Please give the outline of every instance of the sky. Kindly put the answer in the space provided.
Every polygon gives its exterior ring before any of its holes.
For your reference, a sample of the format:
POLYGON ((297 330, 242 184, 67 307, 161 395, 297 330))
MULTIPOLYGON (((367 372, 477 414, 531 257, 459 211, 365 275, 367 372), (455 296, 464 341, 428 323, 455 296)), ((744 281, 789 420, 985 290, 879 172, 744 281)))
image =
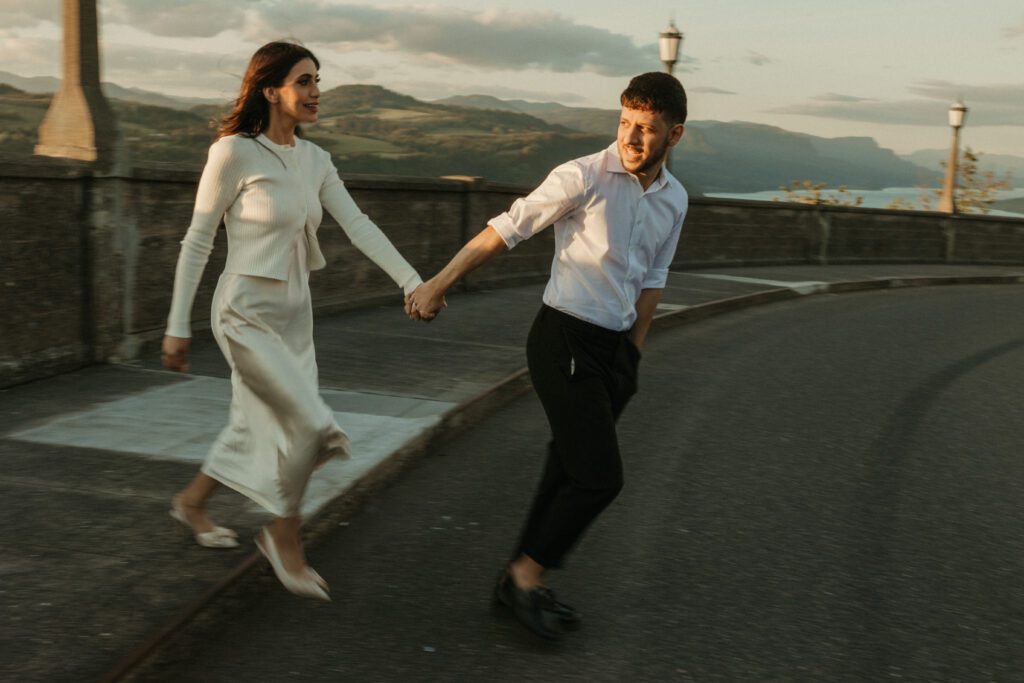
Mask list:
MULTIPOLYGON (((826 137, 868 136, 896 152, 948 148, 950 137, 946 111, 958 97, 970 108, 962 142, 983 153, 1024 155, 1024 4, 1018 0, 857 0, 724 0, 688 3, 654 0, 463 0, 342 2, 335 0, 99 0, 102 80, 179 96, 233 99, 249 56, 262 43, 281 38, 299 39, 321 59, 322 87, 369 82, 425 100, 472 93, 611 109, 618 108, 618 96, 632 75, 661 68, 656 38, 672 18, 685 36, 675 73, 687 88, 691 120, 748 121, 826 137)), ((60 0, 0 0, 0 66, 21 76, 61 76, 60 0)))

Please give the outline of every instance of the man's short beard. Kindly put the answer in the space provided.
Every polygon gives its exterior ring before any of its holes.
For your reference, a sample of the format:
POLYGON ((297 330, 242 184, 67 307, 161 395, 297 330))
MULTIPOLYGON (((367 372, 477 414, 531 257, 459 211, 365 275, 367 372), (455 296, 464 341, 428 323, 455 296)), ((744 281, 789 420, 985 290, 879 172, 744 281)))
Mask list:
POLYGON ((645 173, 651 169, 655 168, 658 164, 662 163, 667 156, 669 145, 667 139, 660 149, 657 154, 653 154, 637 169, 630 171, 630 173, 637 174, 641 174, 645 173))

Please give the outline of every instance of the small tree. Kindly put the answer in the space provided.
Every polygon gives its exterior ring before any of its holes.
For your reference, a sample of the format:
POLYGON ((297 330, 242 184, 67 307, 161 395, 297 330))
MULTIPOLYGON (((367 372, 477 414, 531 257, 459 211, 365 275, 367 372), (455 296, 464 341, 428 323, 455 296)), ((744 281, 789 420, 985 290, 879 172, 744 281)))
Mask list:
POLYGON ((979 172, 978 163, 982 154, 973 152, 970 147, 966 147, 958 168, 959 181, 956 193, 956 204, 959 209, 965 212, 972 212, 989 213, 991 204, 997 200, 997 191, 1011 188, 1011 177, 1008 173, 1003 179, 998 179, 993 171, 979 172))
MULTIPOLYGON (((978 168, 982 153, 973 151, 970 147, 965 147, 957 168, 957 181, 955 193, 955 203, 958 211, 965 213, 979 213, 986 214, 990 211, 991 204, 997 200, 997 191, 1011 188, 1011 175, 1007 174, 1002 178, 997 178, 993 171, 979 172, 978 168)), ((923 186, 918 202, 922 211, 934 211, 933 199, 940 202, 943 191, 941 187, 943 178, 938 178, 940 187, 930 189, 923 186)), ((898 197, 886 206, 891 209, 911 209, 915 208, 910 201, 898 197)), ((944 160, 940 166, 945 169, 947 164, 944 160)))
POLYGON ((917 208, 911 200, 903 197, 898 197, 890 201, 886 206, 886 208, 892 210, 914 210, 917 208))
POLYGON ((846 185, 840 185, 834 190, 835 194, 825 194, 828 192, 827 183, 823 182, 814 182, 809 180, 792 181, 790 187, 780 186, 780 190, 784 193, 783 197, 773 197, 773 201, 779 201, 792 202, 813 205, 840 206, 847 206, 851 207, 860 206, 863 202, 863 196, 850 194, 846 185))

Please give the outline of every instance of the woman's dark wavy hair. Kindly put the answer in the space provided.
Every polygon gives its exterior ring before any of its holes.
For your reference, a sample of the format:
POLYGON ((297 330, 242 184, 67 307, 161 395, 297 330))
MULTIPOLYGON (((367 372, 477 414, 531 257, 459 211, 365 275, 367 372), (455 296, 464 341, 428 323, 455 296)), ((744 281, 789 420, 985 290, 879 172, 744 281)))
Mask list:
MULTIPOLYGON (((267 87, 277 87, 283 84, 285 79, 295 64, 308 57, 320 69, 320 62, 310 50, 296 43, 276 41, 264 45, 256 51, 250 60, 232 111, 221 120, 218 130, 218 138, 234 134, 240 134, 247 137, 256 137, 265 130, 269 123, 270 115, 269 104, 263 94, 263 89, 267 87)), ((295 132, 298 136, 301 132, 297 126, 295 132)))
POLYGON ((631 109, 661 113, 671 125, 685 123, 687 115, 687 96, 681 83, 672 75, 662 72, 649 72, 634 77, 620 97, 620 104, 631 109))

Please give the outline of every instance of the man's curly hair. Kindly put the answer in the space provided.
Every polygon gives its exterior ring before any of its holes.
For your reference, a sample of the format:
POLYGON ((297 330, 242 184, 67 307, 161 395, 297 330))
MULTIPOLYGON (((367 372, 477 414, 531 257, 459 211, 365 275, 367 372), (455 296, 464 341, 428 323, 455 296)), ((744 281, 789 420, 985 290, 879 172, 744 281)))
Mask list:
POLYGON ((671 125, 685 123, 687 115, 687 97, 682 84, 672 75, 662 72, 649 72, 634 77, 622 93, 620 99, 621 105, 630 109, 661 113, 671 125))

